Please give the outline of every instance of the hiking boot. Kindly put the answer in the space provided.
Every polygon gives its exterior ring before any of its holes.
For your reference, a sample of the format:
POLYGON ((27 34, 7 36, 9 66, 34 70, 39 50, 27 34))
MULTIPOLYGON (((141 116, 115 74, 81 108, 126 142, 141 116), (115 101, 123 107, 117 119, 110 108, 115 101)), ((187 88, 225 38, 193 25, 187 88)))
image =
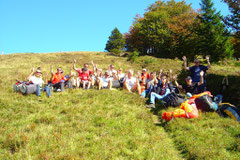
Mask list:
POLYGON ((149 108, 155 108, 155 104, 150 104, 145 107, 149 108))

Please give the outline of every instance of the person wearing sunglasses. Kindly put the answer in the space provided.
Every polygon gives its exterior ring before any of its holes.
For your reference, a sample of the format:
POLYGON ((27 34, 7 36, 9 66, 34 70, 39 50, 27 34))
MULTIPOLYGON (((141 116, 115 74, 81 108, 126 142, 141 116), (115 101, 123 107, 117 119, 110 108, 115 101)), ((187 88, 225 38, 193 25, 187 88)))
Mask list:
POLYGON ((60 67, 57 68, 57 73, 55 73, 52 77, 51 81, 54 89, 56 89, 58 91, 59 88, 61 90, 59 91, 64 91, 64 82, 70 79, 70 76, 69 78, 65 78, 62 73, 63 73, 62 68, 60 67))
POLYGON ((204 83, 198 87, 199 92, 202 92, 206 90, 205 87, 206 82, 205 77, 206 72, 209 68, 210 70, 211 64, 210 66, 209 56, 206 56, 206 60, 208 65, 207 66, 201 65, 200 66, 200 61, 197 59, 194 60, 194 64, 195 64, 194 66, 190 67, 187 66, 187 60, 186 56, 183 56, 184 66, 184 68, 186 71, 190 71, 190 77, 192 78, 192 82, 195 83, 201 82, 201 78, 200 73, 202 70, 204 73, 204 77, 203 75, 204 81, 204 83))
POLYGON ((168 83, 168 78, 166 74, 162 74, 161 77, 161 85, 158 85, 157 90, 155 92, 151 92, 150 97, 150 104, 145 107, 150 108, 155 108, 155 102, 156 98, 158 100, 163 100, 165 96, 167 96, 170 92, 171 94, 171 91, 169 87, 170 87, 168 83))
POLYGON ((41 68, 39 66, 35 72, 35 70, 33 66, 32 71, 27 78, 29 82, 30 81, 32 84, 36 85, 36 95, 38 96, 39 100, 40 101, 41 101, 40 99, 40 95, 41 91, 46 91, 47 97, 50 97, 51 95, 51 91, 49 87, 47 85, 48 82, 47 77, 47 73, 45 77, 45 82, 43 81, 42 76, 41 68), (46 86, 43 86, 44 85, 46 86))

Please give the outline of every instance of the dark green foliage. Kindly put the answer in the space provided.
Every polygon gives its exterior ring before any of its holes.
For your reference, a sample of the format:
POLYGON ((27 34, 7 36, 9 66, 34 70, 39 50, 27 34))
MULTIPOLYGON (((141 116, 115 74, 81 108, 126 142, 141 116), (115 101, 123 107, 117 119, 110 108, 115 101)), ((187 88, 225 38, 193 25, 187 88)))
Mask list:
POLYGON ((144 17, 136 16, 135 21, 131 27, 129 33, 125 33, 126 45, 128 51, 133 51, 137 49, 141 54, 145 54, 152 55, 159 57, 181 57, 186 54, 189 55, 194 54, 194 45, 196 36, 193 31, 194 20, 197 14, 191 7, 191 5, 187 5, 185 1, 177 2, 173 0, 167 2, 159 0, 153 4, 148 7, 147 11, 144 15, 144 17))
POLYGON ((119 52, 115 50, 117 50, 122 51, 124 47, 125 41, 123 38, 122 34, 120 32, 116 27, 111 33, 111 36, 110 34, 109 39, 106 45, 105 51, 106 50, 110 52, 112 52, 113 51, 118 53, 119 52))
POLYGON ((225 25, 221 22, 222 17, 220 14, 220 12, 216 12, 216 10, 217 9, 213 8, 214 3, 210 0, 202 0, 200 6, 201 4, 201 13, 198 17, 201 23, 200 24, 196 29, 196 30, 198 37, 198 52, 203 55, 211 55, 211 60, 216 61, 217 61, 224 58, 231 58, 233 51, 232 46, 230 42, 227 30, 225 29, 225 25))
POLYGON ((132 52, 129 54, 128 61, 135 62, 136 62, 137 59, 139 55, 139 52, 135 51, 133 52, 132 52))
POLYGON ((233 32, 232 36, 233 36, 231 41, 233 45, 234 51, 234 57, 239 58, 240 58, 240 1, 238 0, 222 0, 229 5, 228 6, 228 7, 231 14, 223 18, 224 23, 233 30, 233 32))

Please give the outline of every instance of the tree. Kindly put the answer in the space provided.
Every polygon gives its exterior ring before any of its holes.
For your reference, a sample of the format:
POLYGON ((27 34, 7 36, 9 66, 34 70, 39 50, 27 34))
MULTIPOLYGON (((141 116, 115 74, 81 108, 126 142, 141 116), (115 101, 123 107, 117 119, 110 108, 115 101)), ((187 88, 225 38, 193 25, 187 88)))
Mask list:
POLYGON ((238 0, 222 0, 229 5, 228 6, 228 7, 231 14, 223 18, 224 23, 229 27, 231 28, 233 32, 232 36, 231 41, 233 45, 234 51, 234 57, 239 58, 240 58, 240 1, 238 0))
POLYGON ((216 10, 217 9, 213 8, 214 3, 210 0, 202 0, 200 4, 201 8, 200 14, 198 18, 201 22, 196 31, 198 35, 199 39, 198 40, 198 52, 202 54, 203 55, 211 55, 213 61, 217 61, 224 58, 231 58, 233 51, 232 46, 229 39, 228 31, 226 30, 226 26, 221 22, 222 17, 220 14, 220 12, 216 12, 216 10))
POLYGON ((123 36, 117 28, 115 28, 111 33, 110 37, 109 35, 109 40, 107 42, 105 50, 110 51, 108 52, 117 51, 122 51, 124 49, 125 39, 124 41, 123 36))
POLYGON ((240 30, 240 1, 238 0, 223 0, 224 2, 228 4, 229 12, 230 10, 231 15, 228 15, 223 19, 225 24, 232 28, 234 31, 239 32, 240 30))
POLYGON ((193 27, 197 14, 191 7, 191 5, 187 5, 185 1, 177 2, 173 0, 165 2, 165 1, 158 0, 153 4, 148 7, 147 11, 144 15, 144 17, 137 15, 133 24, 130 28, 129 33, 125 33, 124 37, 126 40, 126 47, 128 51, 132 51, 137 50, 142 54, 147 54, 156 56, 161 57, 182 57, 183 53, 188 55, 194 53, 194 44, 196 36, 193 31, 193 27))

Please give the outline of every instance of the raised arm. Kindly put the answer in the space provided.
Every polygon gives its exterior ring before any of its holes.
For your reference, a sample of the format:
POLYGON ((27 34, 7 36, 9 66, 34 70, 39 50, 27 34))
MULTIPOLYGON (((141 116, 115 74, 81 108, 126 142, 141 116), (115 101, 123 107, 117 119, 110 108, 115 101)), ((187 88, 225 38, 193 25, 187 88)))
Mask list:
POLYGON ((178 84, 177 79, 177 75, 174 75, 173 78, 175 84, 177 88, 183 89, 182 88, 182 86, 178 84))
POLYGON ((204 78, 203 77, 204 75, 204 71, 202 71, 200 72, 200 76, 201 78, 199 83, 198 81, 198 85, 202 85, 204 82, 204 78))
POLYGON ((48 83, 48 73, 46 71, 45 78, 45 85, 49 84, 48 83))
POLYGON ((78 69, 77 67, 76 69, 76 61, 78 60, 74 59, 73 62, 73 68, 76 72, 78 69))
POLYGON ((210 60, 210 58, 207 54, 206 58, 208 66, 207 67, 209 70, 211 66, 210 64, 209 58, 210 60))
POLYGON ((187 65, 187 60, 186 56, 183 56, 182 58, 184 62, 184 68, 185 70, 189 70, 189 67, 187 65))
POLYGON ((32 70, 30 74, 28 75, 27 80, 29 81, 31 77, 34 73, 34 69, 35 70, 33 66, 32 69, 32 70))

